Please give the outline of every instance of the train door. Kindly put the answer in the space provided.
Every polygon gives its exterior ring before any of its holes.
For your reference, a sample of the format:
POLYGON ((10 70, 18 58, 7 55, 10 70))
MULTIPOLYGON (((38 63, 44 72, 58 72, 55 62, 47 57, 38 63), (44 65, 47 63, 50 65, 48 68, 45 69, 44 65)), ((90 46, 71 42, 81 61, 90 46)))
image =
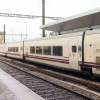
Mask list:
POLYGON ((72 69, 78 70, 78 50, 77 52, 78 49, 78 45, 77 47, 78 43, 78 39, 77 38, 73 38, 69 40, 69 67, 72 69))

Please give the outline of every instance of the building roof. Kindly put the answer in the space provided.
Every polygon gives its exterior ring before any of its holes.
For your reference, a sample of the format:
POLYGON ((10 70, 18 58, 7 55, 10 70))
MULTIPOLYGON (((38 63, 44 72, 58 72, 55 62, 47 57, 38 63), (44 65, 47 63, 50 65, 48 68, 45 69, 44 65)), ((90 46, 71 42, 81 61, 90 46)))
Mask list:
POLYGON ((77 29, 83 28, 87 27, 85 28, 90 28, 96 26, 100 28, 100 8, 99 8, 89 11, 76 15, 63 19, 57 21, 44 25, 40 26, 41 29, 52 31, 56 32, 60 32, 72 30, 77 29))

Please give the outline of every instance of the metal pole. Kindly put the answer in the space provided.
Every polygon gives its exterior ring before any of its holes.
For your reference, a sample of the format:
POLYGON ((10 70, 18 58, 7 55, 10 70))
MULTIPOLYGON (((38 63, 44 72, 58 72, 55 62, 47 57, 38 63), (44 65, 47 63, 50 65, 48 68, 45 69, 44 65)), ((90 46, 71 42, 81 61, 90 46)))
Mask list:
POLYGON ((4 44, 5 42, 5 23, 4 25, 4 44))
POLYGON ((84 44, 85 32, 83 32, 82 41, 82 65, 84 68, 84 44))
MULTIPOLYGON (((46 24, 45 23, 45 0, 42 0, 42 25, 46 24)), ((42 36, 45 37, 45 30, 42 30, 42 36)))

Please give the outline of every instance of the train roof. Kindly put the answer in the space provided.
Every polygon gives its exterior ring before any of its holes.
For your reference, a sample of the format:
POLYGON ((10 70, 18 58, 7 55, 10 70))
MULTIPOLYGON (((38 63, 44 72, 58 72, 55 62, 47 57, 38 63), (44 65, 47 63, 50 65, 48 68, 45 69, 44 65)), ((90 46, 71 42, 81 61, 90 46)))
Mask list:
POLYGON ((86 28, 90 29, 95 26, 99 27, 100 29, 100 8, 99 8, 89 11, 76 15, 63 19, 57 21, 44 25, 40 26, 41 29, 52 31, 56 32, 60 32, 72 30, 77 29, 84 28, 82 29, 86 28))

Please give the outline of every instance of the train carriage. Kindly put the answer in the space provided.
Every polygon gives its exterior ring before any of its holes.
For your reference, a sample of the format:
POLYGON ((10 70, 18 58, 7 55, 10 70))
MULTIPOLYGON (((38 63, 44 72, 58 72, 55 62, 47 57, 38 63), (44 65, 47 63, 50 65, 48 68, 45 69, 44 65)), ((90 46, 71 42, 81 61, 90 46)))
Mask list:
POLYGON ((67 39, 65 38, 46 38, 44 39, 38 39, 31 41, 25 41, 24 43, 25 47, 25 51, 24 51, 26 55, 25 57, 27 61, 28 60, 29 60, 38 62, 47 64, 51 65, 65 68, 69 68, 69 58, 66 56, 68 56, 68 52, 63 52, 68 50, 66 49, 68 48, 66 48, 68 44, 67 43, 67 39), (63 41, 59 43, 58 41, 63 41), (26 51, 26 47, 27 49, 29 51, 26 51), (65 55, 65 57, 62 56, 65 55))
POLYGON ((23 59, 23 42, 17 42, 13 43, 10 43, 6 44, 6 51, 5 49, 6 53, 6 56, 20 59, 23 59))

